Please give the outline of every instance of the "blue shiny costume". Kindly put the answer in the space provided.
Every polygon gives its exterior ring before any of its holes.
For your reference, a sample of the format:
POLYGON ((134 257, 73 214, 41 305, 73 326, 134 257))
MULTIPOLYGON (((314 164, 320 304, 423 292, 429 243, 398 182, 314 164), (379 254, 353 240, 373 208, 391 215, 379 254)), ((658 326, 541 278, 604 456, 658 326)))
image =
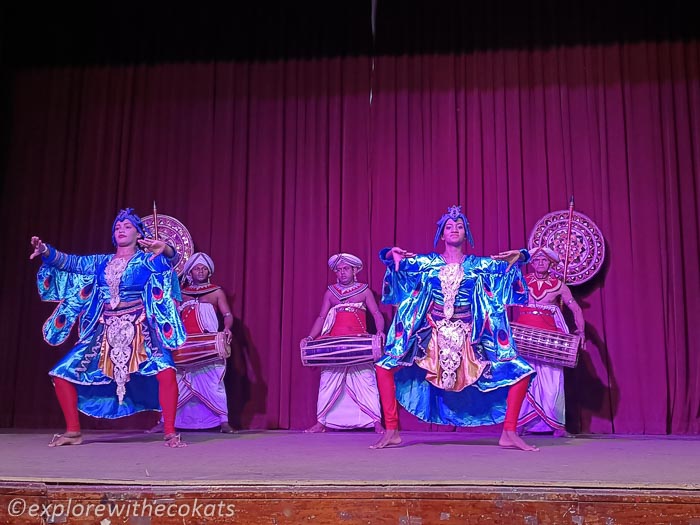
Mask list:
POLYGON ((157 372, 174 367, 170 351, 185 342, 185 333, 173 299, 180 299, 180 288, 173 267, 177 261, 177 256, 171 260, 161 254, 151 261, 151 254, 138 251, 129 261, 121 277, 119 295, 122 303, 141 301, 136 307, 137 315, 144 316, 141 325, 143 340, 138 349, 145 358, 136 371, 130 373, 123 402, 119 403, 116 392, 117 385, 99 366, 100 350, 105 334, 104 313, 110 299, 110 292, 105 277, 105 268, 115 254, 80 256, 64 254, 47 245, 48 249, 37 275, 37 285, 42 300, 60 302, 43 327, 44 338, 50 345, 58 345, 65 341, 75 323, 79 320, 78 342, 49 373, 52 377, 60 377, 76 385, 79 410, 88 415, 101 418, 116 418, 147 410, 159 410, 157 372))
POLYGON ((424 357, 433 331, 428 320, 428 315, 438 316, 444 301, 439 272, 447 264, 440 254, 432 253, 401 260, 398 271, 394 271, 394 262, 385 258, 390 249, 385 247, 378 255, 387 267, 382 292, 382 303, 398 305, 398 309, 387 336, 385 355, 375 364, 386 369, 401 368, 395 373, 396 396, 400 404, 410 412, 426 422, 463 426, 478 426, 503 422, 505 415, 508 387, 523 378, 534 373, 533 367, 518 357, 506 314, 505 304, 528 304, 528 291, 517 263, 506 272, 507 262, 467 254, 462 263, 463 277, 454 301, 455 310, 472 321, 471 343, 478 360, 489 363, 474 383, 460 391, 446 391, 426 381, 426 371, 413 362, 424 357))

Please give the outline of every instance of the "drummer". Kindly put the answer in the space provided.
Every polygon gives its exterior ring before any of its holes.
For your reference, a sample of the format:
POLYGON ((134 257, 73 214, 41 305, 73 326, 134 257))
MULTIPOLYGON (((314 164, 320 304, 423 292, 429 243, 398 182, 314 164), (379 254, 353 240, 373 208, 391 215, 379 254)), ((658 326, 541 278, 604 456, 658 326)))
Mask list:
MULTIPOLYGON (((527 307, 515 308, 516 319, 518 323, 538 328, 570 333, 559 306, 564 305, 572 312, 576 328, 575 333, 583 339, 585 326, 582 310, 574 299, 568 286, 552 274, 552 267, 560 262, 558 254, 550 248, 540 247, 532 251, 530 264, 535 272, 526 274, 525 278, 529 288, 529 299, 527 307)), ((567 435, 565 428, 565 403, 563 367, 533 361, 537 374, 530 384, 518 418, 518 428, 523 431, 535 433, 549 432, 559 437, 567 435)))
MULTIPOLYGON (((376 378, 373 363, 346 366, 326 367, 322 368, 317 405, 317 423, 305 431, 314 433, 325 432, 328 428, 335 429, 372 428, 380 434, 383 430, 376 378)), ((356 275, 363 267, 362 261, 357 257, 348 253, 339 253, 329 257, 328 266, 336 274, 337 282, 329 286, 324 295, 320 312, 305 340, 310 341, 318 337, 332 337, 367 334, 366 310, 370 311, 375 323, 377 334, 384 340, 384 320, 379 310, 373 294, 367 283, 357 282, 356 275)))
MULTIPOLYGON (((222 358, 216 361, 203 364, 197 367, 178 367, 176 373, 179 393, 177 408, 176 427, 180 429, 206 429, 215 428, 224 433, 234 432, 228 420, 227 398, 223 380, 226 369, 226 360, 222 358)), ((231 344, 233 319, 226 295, 222 287, 211 283, 211 276, 214 272, 214 261, 205 253, 199 252, 193 254, 188 260, 183 271, 184 285, 182 289, 183 302, 179 308, 183 324, 188 335, 217 332, 219 327, 217 312, 223 317, 223 332, 226 343, 231 344)), ((162 422, 152 428, 151 432, 162 431, 162 422)), ((180 351, 187 351, 187 341, 180 351)))

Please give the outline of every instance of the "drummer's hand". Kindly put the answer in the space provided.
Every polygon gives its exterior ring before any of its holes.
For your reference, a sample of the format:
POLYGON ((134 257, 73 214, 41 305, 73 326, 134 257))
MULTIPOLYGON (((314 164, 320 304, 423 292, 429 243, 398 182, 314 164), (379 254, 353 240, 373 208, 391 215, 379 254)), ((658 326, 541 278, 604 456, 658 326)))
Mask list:
POLYGON ((309 342, 313 340, 313 337, 312 336, 308 336, 304 338, 303 337, 302 341, 309 342))
POLYGON ((507 251, 501 252, 499 254, 490 256, 492 259, 496 260, 505 261, 509 263, 506 269, 506 273, 510 270, 512 266, 520 260, 522 256, 521 250, 511 250, 507 251))
POLYGON ((581 340, 581 347, 584 347, 586 343, 585 335, 585 331, 583 330, 578 330, 574 333, 579 336, 580 336, 581 340))
POLYGON ((138 243, 144 250, 149 252, 152 254, 149 260, 154 260, 157 256, 163 253, 166 249, 168 245, 164 241, 155 239, 139 239, 138 243))
POLYGON ((30 242, 34 249, 32 254, 28 258, 33 259, 38 256, 43 255, 49 250, 45 243, 37 236, 32 236, 30 242))
POLYGON ((388 254, 392 256, 393 262, 394 260, 395 271, 398 271, 400 262, 402 259, 407 258, 415 257, 416 255, 415 253, 407 251, 399 247, 393 247, 388 254))
POLYGON ((379 335, 383 346, 386 342, 386 334, 382 331, 378 332, 377 331, 377 335, 379 335))
POLYGON ((225 340, 227 344, 230 344, 232 340, 232 333, 230 329, 228 328, 224 328, 223 332, 225 337, 225 340))

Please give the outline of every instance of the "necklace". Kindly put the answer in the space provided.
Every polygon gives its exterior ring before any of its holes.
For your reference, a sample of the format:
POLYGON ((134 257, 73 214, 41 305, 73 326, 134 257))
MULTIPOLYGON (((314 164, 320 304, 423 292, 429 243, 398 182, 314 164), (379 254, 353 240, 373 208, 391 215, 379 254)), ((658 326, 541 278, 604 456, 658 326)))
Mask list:
POLYGON ((208 283, 196 284, 189 284, 187 287, 187 288, 197 290, 203 289, 208 287, 212 285, 211 284, 207 282, 208 283))
POLYGON ((105 267, 105 280, 108 285, 110 293, 110 305, 113 309, 117 307, 121 301, 120 296, 120 289, 121 278, 131 258, 120 257, 114 256, 105 267))
POLYGON ((348 286, 343 286, 338 283, 328 286, 329 291, 341 302, 364 291, 369 286, 365 283, 355 282, 348 286))
POLYGON ((454 312, 454 304, 464 273, 463 266, 454 264, 448 264, 440 269, 438 274, 444 298, 444 315, 447 320, 451 319, 454 312))

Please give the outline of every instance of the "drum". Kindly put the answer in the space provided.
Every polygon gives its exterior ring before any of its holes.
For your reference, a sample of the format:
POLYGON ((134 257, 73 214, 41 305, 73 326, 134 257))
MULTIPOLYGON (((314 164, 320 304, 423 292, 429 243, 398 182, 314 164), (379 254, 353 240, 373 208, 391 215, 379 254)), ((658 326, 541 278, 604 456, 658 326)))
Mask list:
POLYGON ((323 337, 310 341, 302 340, 300 345, 302 365, 307 366, 324 366, 329 367, 354 365, 364 363, 371 363, 379 359, 383 354, 381 337, 377 335, 364 334, 355 336, 343 336, 323 337))
POLYGON ((224 332, 211 332, 213 333, 193 334, 188 334, 185 344, 172 352, 173 359, 177 367, 187 367, 200 366, 216 362, 227 359, 231 353, 230 345, 226 341, 224 332))
POLYGON ((563 333, 558 331, 549 330, 512 322, 510 323, 513 335, 519 354, 527 360, 531 360, 553 365, 572 368, 576 366, 578 358, 578 352, 581 345, 582 339, 579 335, 563 333))

